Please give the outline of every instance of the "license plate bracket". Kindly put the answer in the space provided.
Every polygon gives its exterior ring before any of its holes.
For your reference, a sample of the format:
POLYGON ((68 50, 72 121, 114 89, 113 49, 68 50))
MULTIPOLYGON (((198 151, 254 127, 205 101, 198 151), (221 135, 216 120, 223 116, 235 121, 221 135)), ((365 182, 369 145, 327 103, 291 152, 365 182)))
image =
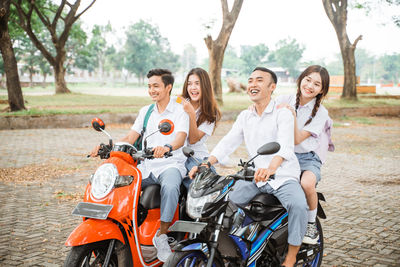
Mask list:
POLYGON ((199 234, 205 227, 207 224, 208 223, 200 222, 195 222, 189 221, 177 220, 173 225, 169 227, 169 231, 178 232, 186 232, 195 233, 199 234))

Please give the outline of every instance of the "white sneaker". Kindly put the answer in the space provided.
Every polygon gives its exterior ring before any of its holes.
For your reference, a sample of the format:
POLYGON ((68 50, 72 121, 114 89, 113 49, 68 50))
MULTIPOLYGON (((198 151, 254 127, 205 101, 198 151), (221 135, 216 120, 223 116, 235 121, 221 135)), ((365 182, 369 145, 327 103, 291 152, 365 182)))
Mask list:
POLYGON ((172 253, 171 249, 168 242, 168 237, 166 234, 162 234, 158 236, 156 235, 160 232, 158 230, 155 236, 154 236, 152 241, 153 241, 154 246, 157 250, 157 257, 160 261, 165 262, 172 253))
POLYGON ((319 234, 316 223, 314 221, 313 223, 309 222, 308 221, 306 233, 303 240, 303 243, 307 244, 316 245, 319 239, 319 234))

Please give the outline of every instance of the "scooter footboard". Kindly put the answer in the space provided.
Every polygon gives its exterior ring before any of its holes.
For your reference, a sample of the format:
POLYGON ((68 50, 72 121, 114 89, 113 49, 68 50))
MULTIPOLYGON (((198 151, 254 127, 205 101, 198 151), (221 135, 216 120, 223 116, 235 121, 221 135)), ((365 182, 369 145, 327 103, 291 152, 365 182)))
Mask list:
POLYGON ((84 221, 74 229, 70 235, 65 243, 66 246, 78 246, 90 243, 111 239, 116 239, 120 241, 125 245, 125 241, 120 229, 116 224, 109 220, 88 219, 84 221))

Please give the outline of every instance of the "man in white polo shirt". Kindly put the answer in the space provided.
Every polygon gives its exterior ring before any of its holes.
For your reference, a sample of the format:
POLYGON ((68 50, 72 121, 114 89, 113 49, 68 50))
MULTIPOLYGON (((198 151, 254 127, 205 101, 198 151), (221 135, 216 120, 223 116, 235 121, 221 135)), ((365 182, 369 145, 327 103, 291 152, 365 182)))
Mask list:
MULTIPOLYGON (((267 142, 278 142, 281 147, 277 153, 272 155, 258 156, 254 161, 256 171, 254 177, 254 182, 237 181, 229 197, 232 201, 238 204, 246 204, 256 195, 262 193, 270 193, 277 197, 288 212, 288 236, 289 250, 283 265, 292 267, 296 261, 296 257, 306 231, 307 219, 307 205, 304 193, 299 182, 300 170, 298 161, 294 153, 294 119, 290 111, 286 109, 277 109, 275 102, 271 99, 271 95, 276 87, 277 78, 274 72, 266 68, 258 67, 252 73, 248 81, 247 92, 254 105, 252 109, 242 111, 226 136, 224 136, 211 153, 208 160, 211 165, 216 163, 235 151, 244 140, 250 159, 257 154, 257 149, 267 142), (268 179, 272 174, 276 175, 274 179, 268 179)), ((190 173, 191 178, 197 170, 195 166, 190 173)))
MULTIPOLYGON (((148 92, 151 98, 155 102, 154 109, 149 118, 143 140, 152 133, 158 130, 158 126, 161 120, 168 119, 174 123, 174 128, 171 134, 165 135, 158 132, 146 138, 148 147, 153 147, 154 155, 154 159, 146 159, 138 166, 142 173, 142 188, 152 184, 159 184, 161 187, 161 222, 160 229, 153 239, 153 243, 157 250, 157 256, 159 260, 164 262, 172 252, 168 243, 167 231, 172 220, 177 206, 180 192, 180 186, 184 175, 186 175, 186 169, 184 165, 186 158, 180 150, 185 143, 189 130, 189 118, 182 106, 174 101, 170 96, 174 81, 174 78, 169 70, 163 69, 152 69, 147 73, 148 83, 148 92), (164 154, 171 151, 173 156, 164 159, 164 154)), ((133 145, 142 132, 145 116, 150 106, 149 104, 140 109, 139 114, 129 132, 121 141, 127 142, 133 145)), ((93 151, 91 155, 97 155, 97 151, 93 151)))

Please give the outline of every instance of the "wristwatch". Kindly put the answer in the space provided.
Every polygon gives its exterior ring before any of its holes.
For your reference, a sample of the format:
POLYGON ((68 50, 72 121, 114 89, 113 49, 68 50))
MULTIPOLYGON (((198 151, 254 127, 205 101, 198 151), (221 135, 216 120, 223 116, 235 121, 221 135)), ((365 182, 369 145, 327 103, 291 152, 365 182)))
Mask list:
POLYGON ((171 152, 173 149, 172 145, 168 144, 165 144, 164 146, 169 148, 169 152, 171 152))

